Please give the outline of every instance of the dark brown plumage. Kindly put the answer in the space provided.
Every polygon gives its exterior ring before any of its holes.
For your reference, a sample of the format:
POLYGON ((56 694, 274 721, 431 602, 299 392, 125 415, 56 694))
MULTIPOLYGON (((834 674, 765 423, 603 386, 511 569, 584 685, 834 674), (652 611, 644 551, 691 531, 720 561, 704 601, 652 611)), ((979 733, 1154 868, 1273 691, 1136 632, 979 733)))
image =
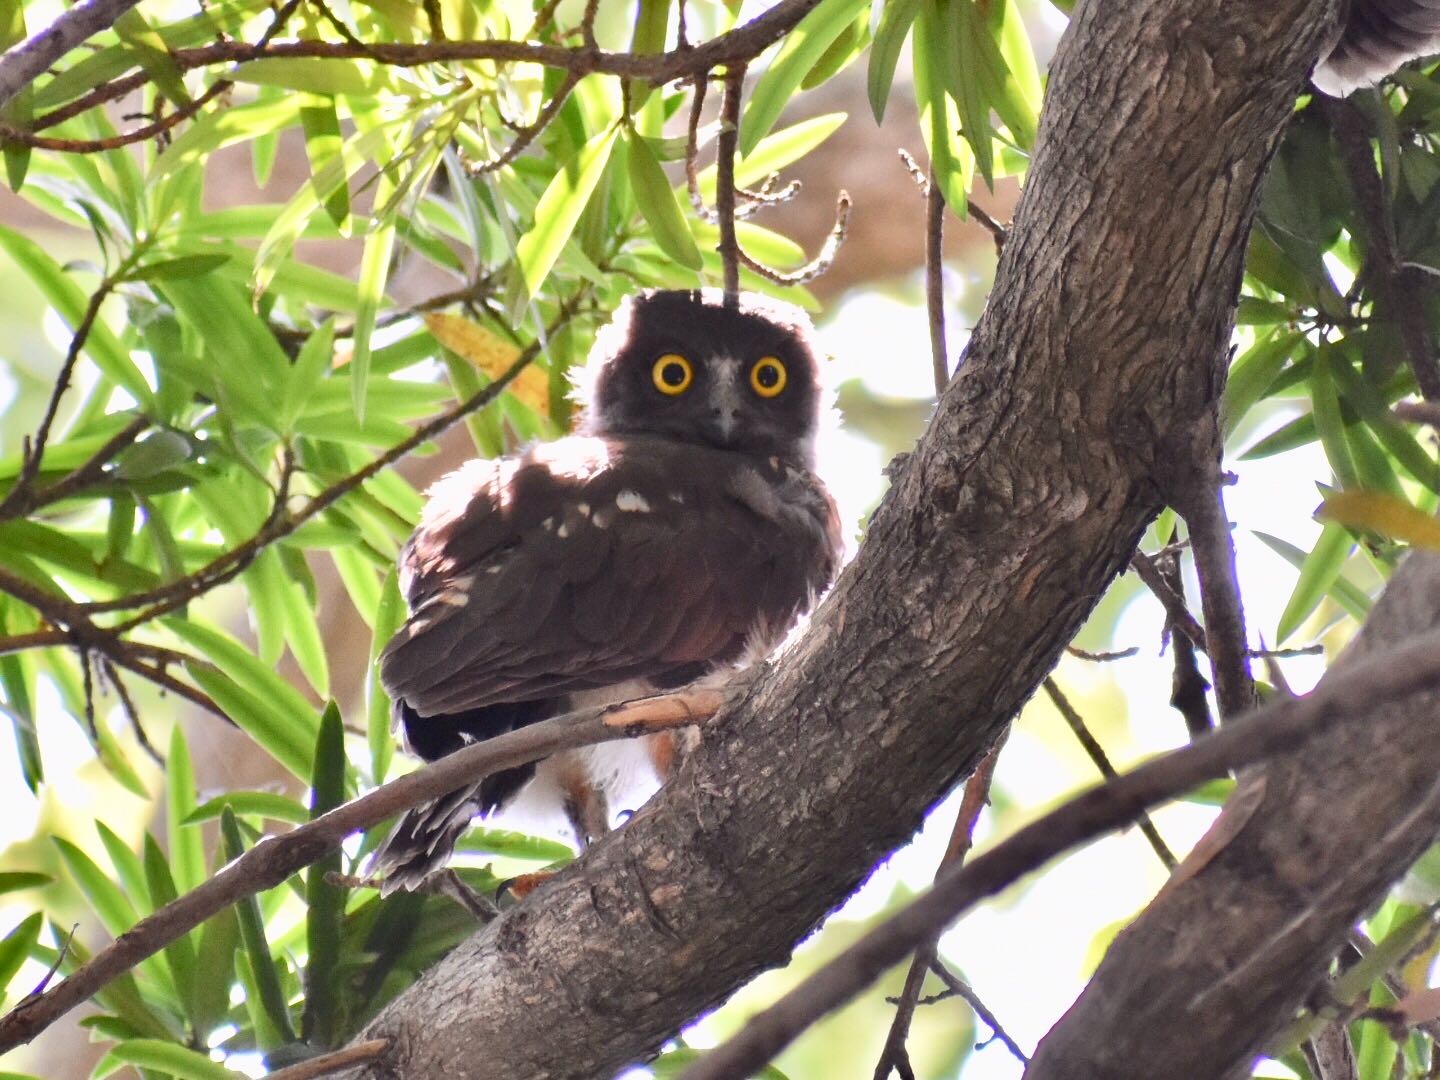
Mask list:
MULTIPOLYGON (((412 614, 381 656, 380 671, 408 746, 426 760, 577 707, 679 686, 770 649, 834 577, 842 545, 834 504, 812 471, 815 439, 824 403, 808 319, 795 308, 752 297, 730 310, 710 291, 647 293, 628 302, 600 335, 581 381, 581 432, 502 460, 471 462, 434 485, 420 524, 401 556, 402 586, 412 614)), ((374 870, 388 874, 388 887, 414 885, 443 863, 472 816, 502 807, 538 774, 531 766, 504 772, 404 816, 377 855, 374 870)), ((595 749, 558 755, 539 765, 538 781, 550 784, 582 845, 609 827, 606 799, 622 769, 595 749)))
POLYGON ((1343 95, 1358 87, 1374 83, 1411 59, 1440 51, 1440 0, 1352 0, 1345 18, 1341 35, 1331 52, 1318 67, 1314 76, 1315 85, 1327 93, 1343 95))

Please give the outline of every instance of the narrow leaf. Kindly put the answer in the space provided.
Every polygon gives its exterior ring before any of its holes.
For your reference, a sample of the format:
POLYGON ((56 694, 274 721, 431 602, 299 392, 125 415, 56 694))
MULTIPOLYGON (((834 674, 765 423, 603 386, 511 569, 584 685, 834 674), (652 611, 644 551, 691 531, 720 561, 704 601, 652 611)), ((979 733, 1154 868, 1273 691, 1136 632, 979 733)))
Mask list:
MULTIPOLYGON (((295 1036, 290 1021, 288 1005, 281 988, 279 975, 266 938, 264 923, 257 897, 253 894, 245 897, 236 904, 241 936, 251 973, 255 980, 260 999, 259 1003, 266 1016, 285 1042, 295 1041, 295 1036)), ((227 809, 221 815, 222 842, 227 858, 232 861, 245 852, 238 822, 232 812, 227 809)))
POLYGON ((626 140, 629 179, 637 203, 657 243, 664 252, 682 265, 697 271, 703 266, 700 252, 663 169, 644 138, 636 136, 626 140))
POLYGON ((533 227, 517 242, 516 255, 529 296, 536 295, 575 229, 576 225, 604 171, 619 128, 610 127, 591 138, 571 159, 562 164, 536 206, 533 227))

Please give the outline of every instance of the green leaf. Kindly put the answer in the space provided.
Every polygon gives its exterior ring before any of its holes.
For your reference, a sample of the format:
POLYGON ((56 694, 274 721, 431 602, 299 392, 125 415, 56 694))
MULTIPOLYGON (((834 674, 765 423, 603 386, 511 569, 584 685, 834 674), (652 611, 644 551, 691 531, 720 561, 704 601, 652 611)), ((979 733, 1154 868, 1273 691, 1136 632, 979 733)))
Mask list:
MULTIPOLYGON (((208 977, 196 980, 188 1010, 196 1031, 207 1032, 218 1026, 229 1010, 234 960, 239 946, 239 923, 233 905, 207 920, 200 929, 197 953, 197 967, 208 977)), ((223 860, 223 853, 217 851, 217 861, 223 860)))
MULTIPOLYGON (((299 112, 305 137, 307 156, 313 174, 322 170, 338 158, 343 144, 343 139, 333 96, 318 94, 310 96, 299 112)), ((339 228, 345 228, 350 211, 348 188, 341 184, 326 196, 321 196, 327 213, 339 228)))
POLYGON ((396 90, 394 77, 385 66, 369 60, 321 57, 273 58, 251 61, 238 66, 233 77, 238 81, 271 86, 318 95, 350 94, 358 97, 396 90))
POLYGON ((146 281, 156 281, 200 277, 216 269, 230 261, 231 257, 228 253, 203 253, 172 257, 144 264, 130 274, 127 280, 146 281))
POLYGON ((975 158, 971 150, 959 137, 959 112, 946 87, 948 33, 943 16, 937 7, 936 0, 922 0, 921 10, 914 24, 912 42, 916 100, 920 110, 921 130, 930 160, 931 169, 952 212, 963 218, 968 210, 968 194, 975 158))
MULTIPOLYGON (((198 974, 195 937, 187 932, 167 944, 164 952, 180 1001, 188 1004, 194 1000, 194 990, 198 974)), ((144 849, 144 868, 152 909, 157 910, 177 899, 178 893, 165 856, 152 836, 146 833, 144 849)))
POLYGON ((1300 334, 1286 331, 1263 337, 1237 359, 1232 365, 1226 385, 1221 412, 1224 419, 1224 431, 1227 439, 1253 406, 1263 399, 1282 369, 1303 341, 1300 334))
POLYGON ((80 848, 62 837, 51 837, 73 879, 108 932, 117 937, 136 922, 136 910, 114 882, 110 880, 80 848))
MULTIPOLYGON (((301 779, 308 780, 317 725, 314 709, 297 690, 228 635, 191 621, 167 620, 167 627, 180 638, 200 649, 224 674, 217 683, 213 679, 214 673, 199 665, 190 665, 191 673, 200 672, 228 698, 234 698, 234 693, 222 685, 227 682, 245 697, 239 702, 260 715, 246 718, 259 729, 247 731, 301 779)), ((248 721, 231 715, 243 728, 248 721)))
POLYGON ((876 123, 882 123, 898 60, 911 27, 921 8, 922 0, 874 0, 884 5, 871 49, 867 78, 867 93, 876 123))
POLYGON ((353 336, 353 358, 349 369, 353 408, 357 421, 363 422, 365 418, 365 407, 371 352, 371 339, 389 271, 390 258, 395 238, 395 224, 391 221, 379 226, 366 238, 359 273, 360 306, 356 315, 353 336))
MULTIPOLYGON (((686 1047, 667 1052, 656 1058, 648 1067, 656 1080, 678 1080, 693 1066, 706 1056, 706 1051, 686 1047)), ((786 1074, 773 1065, 767 1065, 754 1073, 751 1080, 788 1080, 786 1074)))
POLYGON ((1312 367, 1311 378, 1311 393, 1315 426, 1328 460, 1341 486, 1347 489, 1357 487, 1357 475, 1345 435, 1339 400, 1332 375, 1331 350, 1322 347, 1312 367))
MULTIPOLYGON (((23 4, 18 0, 10 0, 0 6, 0 54, 27 38, 23 4)), ((19 192, 28 171, 32 150, 28 144, 0 139, 0 148, 4 156, 8 183, 13 191, 19 192)), ((23 131, 29 129, 34 109, 34 87, 26 86, 0 109, 0 119, 23 131)))
MULTIPOLYGON (((304 1040, 323 1046, 334 1045, 340 1032, 337 1011, 337 974, 346 896, 346 889, 328 882, 325 875, 341 871, 341 851, 337 848, 311 866, 306 876, 307 923, 307 962, 304 975, 305 1001, 301 1031, 304 1040)), ((310 809, 312 820, 344 803, 347 765, 344 748, 344 732, 338 707, 331 701, 321 720, 315 752, 315 765, 310 809)))
MULTIPOLYGON (((31 280, 72 329, 78 326, 88 305, 88 297, 62 268, 35 241, 0 225, 0 246, 31 280)), ((151 402, 151 391, 144 378, 119 340, 100 318, 93 323, 83 349, 102 372, 142 403, 151 402)))
MULTIPOLYGON (((272 957, 266 937, 264 922, 257 897, 251 893, 236 903, 236 908, 245 955, 259 994, 259 1005, 284 1042, 293 1042, 296 1038, 290 1022, 288 1005, 281 988, 279 972, 272 957)), ((232 861, 245 853, 238 822, 228 807, 221 815, 222 844, 227 858, 232 861)))
POLYGON ((1344 399, 1368 425, 1375 435, 1400 465, 1413 477, 1432 491, 1440 491, 1440 468, 1433 457, 1392 413, 1381 394, 1358 372, 1340 350, 1322 346, 1321 355, 1329 355, 1331 372, 1344 399))
POLYGON ((703 265, 700 252, 664 171, 643 137, 633 136, 626 139, 630 183, 638 205, 646 221, 650 225, 654 239, 664 252, 682 265, 697 271, 703 265))
POLYGON ((377 785, 383 782, 393 757, 394 741, 391 732, 390 700, 379 680, 378 657, 403 622, 406 616, 406 605, 399 591, 397 570, 392 567, 385 578, 376 610, 366 685, 367 739, 371 761, 371 781, 377 785))
POLYGON ((43 887, 53 882, 53 878, 47 874, 31 871, 2 871, 0 875, 0 895, 23 890, 43 887))
POLYGON ((610 127, 589 139, 574 156, 562 164, 536 205, 533 227, 517 242, 516 255, 528 295, 536 295, 574 231, 582 213, 605 170, 618 131, 617 127, 610 127))
POLYGON ((96 1066, 91 1075, 93 1080, 102 1080, 128 1065, 160 1071, 179 1080, 245 1080, 244 1075, 226 1068, 199 1052, 177 1044, 155 1039, 131 1039, 115 1045, 96 1066))
POLYGON ((309 747, 302 743, 303 731, 277 717, 265 702, 243 689, 224 673, 200 664, 190 663, 186 668, 192 678, 223 712, 281 764, 295 775, 302 778, 310 772, 309 747))
POLYGON ((1304 559, 1295 588, 1280 618, 1276 631, 1277 643, 1283 645, 1316 608, 1337 580, 1353 546, 1353 539, 1348 529, 1340 525, 1332 523, 1325 526, 1314 548, 1304 559))
POLYGON ((779 52, 754 87, 740 125, 739 150, 742 155, 749 155, 771 129, 807 74, 816 64, 831 44, 854 20, 865 5, 866 0, 821 0, 785 38, 779 52))
POLYGON ((199 886, 205 878, 205 864, 203 838, 199 829, 187 824, 195 808, 195 781, 190 757, 182 726, 177 722, 172 728, 166 761, 166 812, 167 842, 172 864, 172 873, 178 888, 187 892, 199 886))
POLYGON ((176 106, 187 106, 192 100, 185 88, 181 70, 169 53, 162 38, 147 22, 139 10, 132 8, 115 20, 113 26, 121 41, 130 46, 138 63, 164 95, 176 106))
POLYGON ((219 795, 190 811, 184 820, 185 824, 194 825, 217 818, 227 807, 237 815, 259 817, 295 824, 301 824, 309 820, 309 814, 305 807, 293 799, 277 793, 261 791, 233 791, 219 795))
POLYGON ((155 184, 189 164, 205 161, 216 151, 230 145, 253 140, 262 135, 290 127, 295 122, 300 102, 294 95, 286 95, 270 100, 258 100, 203 114, 171 142, 156 160, 150 171, 150 181, 155 184))
POLYGON ((0 941, 0 1000, 4 997, 9 984, 30 954, 31 950, 36 943, 44 920, 44 913, 37 911, 26 917, 0 941))

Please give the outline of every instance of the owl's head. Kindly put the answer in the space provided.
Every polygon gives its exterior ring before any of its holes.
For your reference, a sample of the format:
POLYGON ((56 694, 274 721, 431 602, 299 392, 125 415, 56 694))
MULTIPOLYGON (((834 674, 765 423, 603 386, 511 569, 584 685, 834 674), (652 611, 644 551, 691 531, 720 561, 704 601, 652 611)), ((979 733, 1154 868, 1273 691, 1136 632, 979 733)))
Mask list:
POLYGON ((720 289, 681 291, 647 291, 627 299, 598 336, 587 363, 576 379, 576 396, 583 409, 578 429, 589 435, 652 435, 784 459, 809 467, 813 464, 815 438, 826 403, 812 324, 804 312, 794 306, 756 295, 742 294, 737 307, 726 308, 720 289))

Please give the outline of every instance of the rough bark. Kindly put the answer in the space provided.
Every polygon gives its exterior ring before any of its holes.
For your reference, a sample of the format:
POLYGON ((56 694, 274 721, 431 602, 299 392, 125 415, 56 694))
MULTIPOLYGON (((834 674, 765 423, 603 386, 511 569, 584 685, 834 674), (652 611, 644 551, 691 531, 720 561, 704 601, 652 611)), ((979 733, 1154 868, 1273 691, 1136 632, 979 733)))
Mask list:
POLYGON ((1264 5, 1170 0, 1082 2, 1056 60, 1035 159, 986 313, 927 433, 898 474, 858 557, 785 660, 707 733, 705 745, 643 810, 567 872, 460 947, 376 1019, 364 1037, 395 1036, 394 1075, 465 1077, 601 1077, 653 1051, 684 1023, 763 969, 778 964, 973 765, 1038 684, 1128 556, 1176 477, 1214 449, 1213 420, 1249 227, 1261 178, 1303 79, 1336 16, 1336 0, 1282 0, 1264 5))
MULTIPOLYGON (((1116 940, 1082 996, 1042 1042, 1026 1075, 1033 1080, 1170 1075, 1220 1078, 1246 1066, 1319 983, 1359 917, 1380 902, 1389 886, 1440 833, 1440 739, 1436 738, 1440 690, 1410 696, 1344 723, 1264 768, 1262 796, 1223 847, 1198 868, 1182 866, 1178 879, 1116 940)), ((1338 673, 1358 659, 1440 626, 1440 556, 1414 555, 1398 569, 1359 637, 1331 669, 1338 673)))

